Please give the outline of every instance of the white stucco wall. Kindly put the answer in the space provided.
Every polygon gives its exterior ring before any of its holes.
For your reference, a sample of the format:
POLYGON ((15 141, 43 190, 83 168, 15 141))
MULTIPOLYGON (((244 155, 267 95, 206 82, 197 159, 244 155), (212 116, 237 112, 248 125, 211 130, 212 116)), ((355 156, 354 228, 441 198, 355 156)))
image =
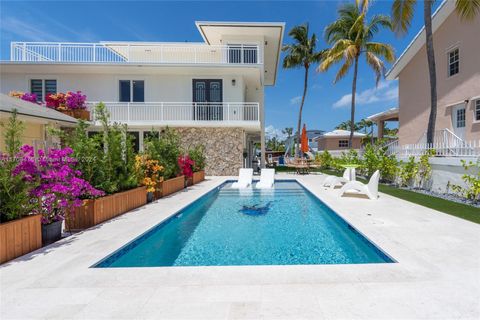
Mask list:
MULTIPOLYGON (((12 90, 30 91, 29 84, 31 78, 53 79, 57 79, 57 87, 59 92, 74 91, 80 90, 87 95, 89 101, 106 101, 110 102, 119 100, 119 80, 145 80, 145 102, 156 102, 160 101, 167 102, 187 102, 192 101, 192 79, 223 79, 223 102, 259 102, 255 100, 256 94, 249 94, 245 91, 246 85, 243 76, 236 75, 228 76, 214 76, 210 75, 206 76, 174 75, 163 75, 101 74, 42 74, 30 75, 26 74, 4 73, 0 73, 0 92, 7 94, 12 90), (231 84, 233 79, 235 79, 235 85, 231 84)), ((257 88, 248 89, 254 93, 257 88)))

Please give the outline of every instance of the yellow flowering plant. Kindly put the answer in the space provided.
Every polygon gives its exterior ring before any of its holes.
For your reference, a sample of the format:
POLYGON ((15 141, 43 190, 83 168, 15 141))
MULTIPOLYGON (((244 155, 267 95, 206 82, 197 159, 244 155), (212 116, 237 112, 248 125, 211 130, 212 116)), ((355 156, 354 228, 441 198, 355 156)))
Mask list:
POLYGON ((164 170, 163 166, 159 165, 158 160, 149 159, 148 155, 136 155, 135 160, 135 168, 140 184, 147 187, 147 192, 156 192, 157 186, 163 179, 162 175, 164 170))

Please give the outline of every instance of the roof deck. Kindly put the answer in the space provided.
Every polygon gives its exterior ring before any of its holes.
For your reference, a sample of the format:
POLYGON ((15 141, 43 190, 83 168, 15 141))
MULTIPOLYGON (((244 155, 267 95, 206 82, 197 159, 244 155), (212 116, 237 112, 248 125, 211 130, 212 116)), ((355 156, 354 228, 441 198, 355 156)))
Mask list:
POLYGON ((202 43, 189 43, 185 44, 171 43, 120 42, 78 43, 44 42, 12 42, 10 60, 17 62, 72 63, 86 63, 143 64, 206 64, 229 65, 263 65, 263 57, 260 46, 243 44, 233 45, 210 45, 202 43))

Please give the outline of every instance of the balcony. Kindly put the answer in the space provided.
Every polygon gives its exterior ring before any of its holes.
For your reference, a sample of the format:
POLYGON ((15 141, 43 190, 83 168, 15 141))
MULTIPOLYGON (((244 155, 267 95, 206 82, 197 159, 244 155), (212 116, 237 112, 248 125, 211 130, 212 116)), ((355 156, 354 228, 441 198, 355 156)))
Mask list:
MULTIPOLYGON (((190 126, 231 127, 235 126, 239 127, 260 128, 259 103, 251 102, 230 102, 208 103, 184 102, 104 102, 107 109, 110 114, 110 120, 116 122, 125 123, 131 126, 151 126, 155 125, 184 126, 190 126)), ((98 102, 89 102, 88 107, 91 111, 98 102)), ((91 112, 94 121, 96 120, 93 112, 91 112)))
POLYGON ((207 64, 252 65, 263 64, 263 58, 257 45, 217 45, 195 44, 166 44, 110 43, 67 43, 33 42, 11 42, 11 61, 32 62, 75 63, 101 63, 124 64, 132 63, 139 64, 207 64))

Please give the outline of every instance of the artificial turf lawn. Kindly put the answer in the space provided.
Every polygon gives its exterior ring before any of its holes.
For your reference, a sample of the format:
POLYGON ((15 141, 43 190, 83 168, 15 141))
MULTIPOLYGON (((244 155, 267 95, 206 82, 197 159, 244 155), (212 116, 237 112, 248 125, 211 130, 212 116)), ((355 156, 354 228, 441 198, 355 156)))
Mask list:
MULTIPOLYGON (((379 191, 386 194, 439 211, 451 215, 476 223, 480 224, 480 208, 475 207, 468 205, 459 203, 428 195, 383 184, 379 184, 379 191)), ((322 172, 328 174, 340 176, 340 172, 329 170, 314 170, 311 171, 322 172)), ((295 171, 294 169, 285 167, 278 167, 275 169, 279 172, 286 172, 295 171)), ((357 179, 363 182, 367 182, 362 179, 357 179)))

